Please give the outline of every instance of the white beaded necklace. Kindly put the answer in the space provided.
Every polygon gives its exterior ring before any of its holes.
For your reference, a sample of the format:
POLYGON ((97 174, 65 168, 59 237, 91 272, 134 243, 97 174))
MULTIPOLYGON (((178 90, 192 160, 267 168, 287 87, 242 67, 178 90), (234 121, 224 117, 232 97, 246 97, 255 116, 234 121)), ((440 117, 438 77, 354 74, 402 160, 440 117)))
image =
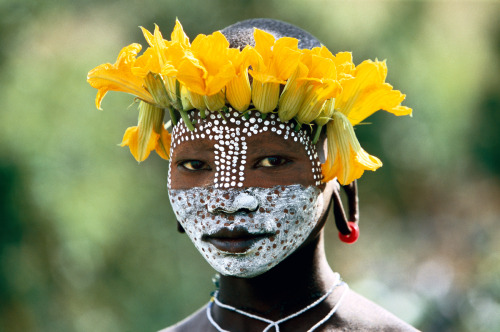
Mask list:
POLYGON ((314 302, 301 310, 277 321, 273 321, 244 311, 223 303, 218 300, 218 291, 216 291, 207 306, 206 312, 208 320, 219 332, 230 332, 230 331, 222 329, 214 320, 211 314, 211 309, 214 303, 223 308, 240 314, 269 324, 262 332, 266 332, 274 327, 276 332, 280 332, 279 325, 282 323, 296 317, 312 308, 316 306, 326 299, 338 286, 345 285, 345 288, 341 296, 336 304, 327 315, 306 332, 311 332, 316 330, 320 326, 332 317, 339 307, 349 288, 347 284, 340 280, 340 276, 336 273, 336 279, 332 287, 322 296, 314 302))

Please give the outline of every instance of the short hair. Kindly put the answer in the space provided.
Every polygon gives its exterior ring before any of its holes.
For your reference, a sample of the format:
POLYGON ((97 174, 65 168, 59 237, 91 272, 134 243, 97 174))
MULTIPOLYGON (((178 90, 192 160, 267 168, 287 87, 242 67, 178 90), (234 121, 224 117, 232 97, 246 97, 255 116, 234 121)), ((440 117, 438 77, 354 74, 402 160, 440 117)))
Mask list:
POLYGON ((229 42, 231 48, 237 48, 242 49, 247 45, 255 46, 255 41, 253 36, 254 28, 257 28, 273 35, 277 39, 284 37, 292 37, 298 39, 299 41, 298 45, 299 49, 310 49, 321 46, 321 42, 308 32, 291 24, 277 20, 271 19, 258 18, 238 22, 221 30, 221 32, 229 42))

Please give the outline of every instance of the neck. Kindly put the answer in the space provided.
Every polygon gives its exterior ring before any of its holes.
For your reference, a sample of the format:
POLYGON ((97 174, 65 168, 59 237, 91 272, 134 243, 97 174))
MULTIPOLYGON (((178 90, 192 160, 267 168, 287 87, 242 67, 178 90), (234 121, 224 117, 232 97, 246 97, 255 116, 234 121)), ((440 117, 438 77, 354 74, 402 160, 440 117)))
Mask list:
MULTIPOLYGON (((335 281, 335 275, 327 263, 324 251, 322 231, 317 237, 269 271, 259 276, 252 278, 242 278, 226 276, 221 276, 220 283, 219 298, 222 302, 233 306, 273 320, 277 320, 298 310, 310 304, 330 289, 335 281)), ((220 315, 232 315, 226 311, 221 311, 220 315)))

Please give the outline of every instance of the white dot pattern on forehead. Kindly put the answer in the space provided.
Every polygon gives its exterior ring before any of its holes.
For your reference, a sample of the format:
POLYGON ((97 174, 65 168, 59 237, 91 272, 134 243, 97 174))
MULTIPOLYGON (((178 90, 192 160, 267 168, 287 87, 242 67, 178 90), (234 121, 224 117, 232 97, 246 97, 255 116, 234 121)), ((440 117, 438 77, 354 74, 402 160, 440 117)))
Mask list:
MULTIPOLYGON (((189 113, 191 121, 196 120, 194 132, 189 131, 182 120, 173 128, 170 155, 174 155, 176 146, 185 141, 201 139, 208 139, 216 142, 214 146, 214 158, 216 167, 214 178, 214 188, 244 188, 247 145, 247 138, 269 130, 287 140, 290 139, 303 145, 311 162, 311 168, 315 185, 320 185, 322 178, 321 166, 316 149, 307 133, 301 130, 297 132, 294 129, 294 124, 289 122, 281 122, 276 114, 269 113, 266 119, 262 119, 259 111, 248 111, 249 119, 245 119, 241 113, 231 110, 223 113, 223 117, 217 113, 211 113, 204 119, 199 118, 198 114, 189 113), (229 123, 237 125, 229 125, 229 123)), ((171 180, 169 172, 168 185, 170 189, 171 180)))

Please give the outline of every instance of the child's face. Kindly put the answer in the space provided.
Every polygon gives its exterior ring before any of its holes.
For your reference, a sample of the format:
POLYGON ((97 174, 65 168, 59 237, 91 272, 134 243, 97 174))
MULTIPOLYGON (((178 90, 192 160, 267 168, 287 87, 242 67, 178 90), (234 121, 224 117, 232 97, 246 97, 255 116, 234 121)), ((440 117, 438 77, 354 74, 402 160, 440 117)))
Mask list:
POLYGON ((179 221, 199 251, 216 270, 222 274, 243 277, 252 277, 265 272, 287 257, 310 237, 328 207, 323 194, 324 186, 321 182, 321 167, 315 146, 311 144, 309 136, 303 131, 295 132, 292 124, 280 122, 274 114, 269 114, 263 121, 258 112, 251 112, 248 120, 236 111, 223 114, 226 121, 217 113, 210 113, 205 120, 196 117, 195 131, 189 132, 181 122, 173 130, 168 185, 171 203, 179 221))

